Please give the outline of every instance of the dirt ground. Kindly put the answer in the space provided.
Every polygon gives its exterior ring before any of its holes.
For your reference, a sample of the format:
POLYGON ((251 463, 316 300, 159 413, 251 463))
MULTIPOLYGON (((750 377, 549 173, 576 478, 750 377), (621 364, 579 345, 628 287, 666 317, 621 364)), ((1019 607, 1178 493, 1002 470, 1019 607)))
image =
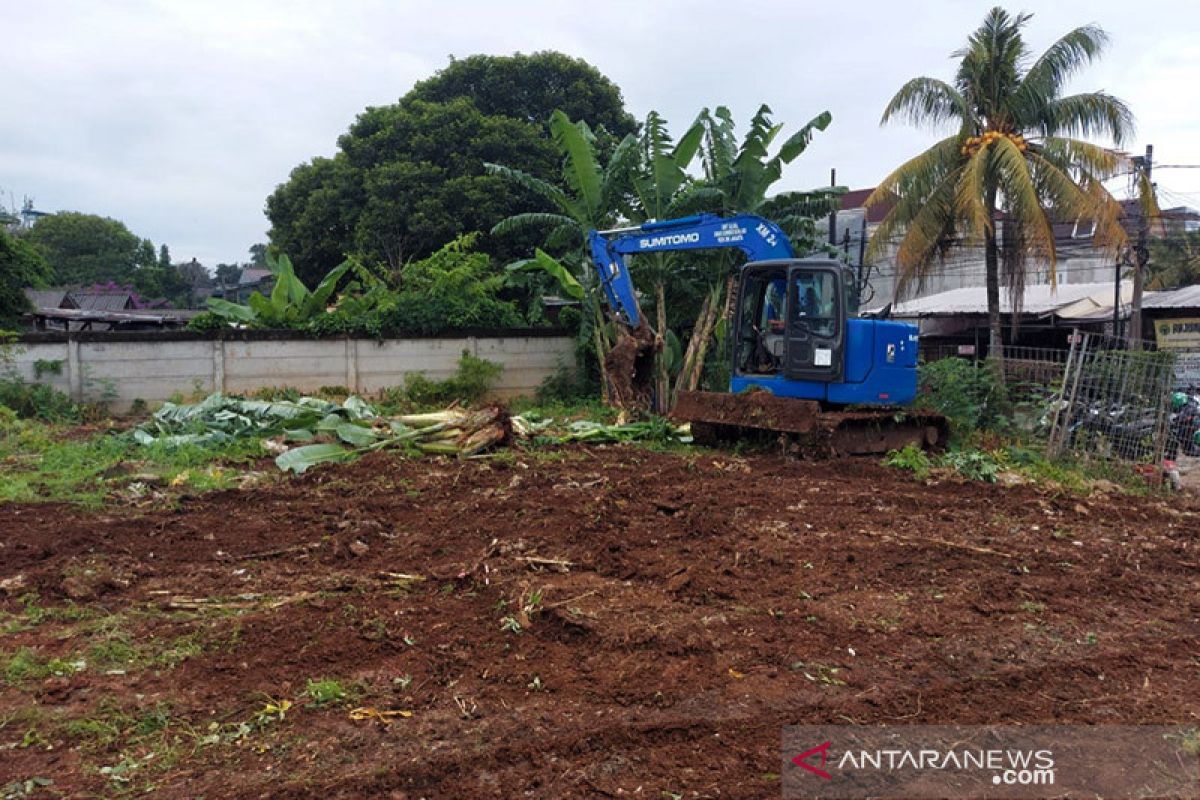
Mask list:
POLYGON ((1200 506, 1188 501, 1095 494, 1088 497, 943 479, 928 485, 866 459, 816 463, 715 451, 675 455, 613 446, 471 461, 403 461, 379 454, 354 464, 320 468, 297 480, 179 500, 170 510, 118 509, 89 516, 63 506, 0 507, 1 651, 32 654, 61 673, 28 677, 11 667, 0 689, 0 786, 37 777, 52 779, 43 796, 280 797, 504 798, 525 797, 761 798, 779 795, 781 727, 799 723, 1200 723, 1200 506), (313 697, 309 681, 336 680, 347 696, 313 697))

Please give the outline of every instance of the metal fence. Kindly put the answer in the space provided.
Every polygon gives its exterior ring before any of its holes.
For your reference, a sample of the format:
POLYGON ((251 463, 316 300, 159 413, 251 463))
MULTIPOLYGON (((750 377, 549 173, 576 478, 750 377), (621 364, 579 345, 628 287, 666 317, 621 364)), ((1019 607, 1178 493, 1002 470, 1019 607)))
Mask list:
MULTIPOLYGON (((1044 443, 1048 456, 1055 458, 1068 453, 1080 457, 1155 463, 1181 455, 1200 455, 1199 432, 1190 409, 1172 414, 1171 392, 1181 392, 1197 398, 1190 403, 1200 406, 1200 352, 1156 351, 1152 342, 1146 342, 1144 351, 1130 351, 1126 340, 1101 334, 1075 331, 1071 337, 1070 350, 1005 345, 1003 351, 1005 366, 1005 417, 1024 437, 1044 443)), ((921 349, 925 362, 954 357, 973 362, 979 370, 986 368, 969 347, 944 345, 921 349)))
POLYGON ((1161 462, 1171 445, 1170 400, 1175 384, 1175 354, 1168 351, 1128 350, 1124 340, 1098 334, 1081 333, 1074 336, 1063 367, 1061 389, 1052 405, 1047 454, 1053 458, 1068 453, 1083 457, 1154 463, 1161 462))
POLYGON ((1193 395, 1200 394, 1200 352, 1192 351, 1181 351, 1176 354, 1175 365, 1175 389, 1193 395))

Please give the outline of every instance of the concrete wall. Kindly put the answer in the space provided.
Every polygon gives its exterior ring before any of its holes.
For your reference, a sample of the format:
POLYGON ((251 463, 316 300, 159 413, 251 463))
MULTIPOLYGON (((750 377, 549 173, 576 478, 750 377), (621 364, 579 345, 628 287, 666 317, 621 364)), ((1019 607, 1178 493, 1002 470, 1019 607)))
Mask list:
POLYGON ((26 381, 48 384, 69 394, 76 401, 107 401, 114 410, 124 410, 138 398, 153 406, 176 394, 245 393, 269 387, 292 387, 306 392, 337 385, 368 396, 386 387, 402 385, 408 373, 421 373, 434 380, 452 376, 463 351, 504 366, 493 393, 500 398, 530 394, 561 365, 574 366, 574 339, 557 332, 533 330, 440 338, 374 340, 290 338, 276 332, 240 333, 234 338, 214 338, 192 333, 111 333, 33 334, 22 338, 11 367, 26 381))

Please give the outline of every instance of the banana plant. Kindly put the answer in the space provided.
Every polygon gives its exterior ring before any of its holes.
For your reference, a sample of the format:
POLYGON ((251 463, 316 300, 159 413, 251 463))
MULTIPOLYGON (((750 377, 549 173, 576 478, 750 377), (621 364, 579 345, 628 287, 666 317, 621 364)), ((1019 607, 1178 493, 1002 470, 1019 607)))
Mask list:
MULTIPOLYGON (((787 233, 797 253, 804 254, 816 248, 814 220, 837 210, 843 188, 824 188, 807 192, 793 191, 771 195, 770 190, 782 176, 784 167, 804 152, 817 133, 826 130, 833 118, 827 110, 815 116, 770 153, 784 125, 772 122, 770 107, 762 104, 751 120, 748 130, 739 144, 732 115, 727 107, 719 106, 714 111, 702 110, 698 122, 703 128, 703 142, 700 152, 705 177, 692 197, 708 205, 707 210, 729 214, 744 213, 755 214, 774 220, 787 233)), ((717 268, 700 281, 707 287, 703 302, 682 360, 681 372, 675 390, 695 390, 700 383, 710 340, 725 329, 734 287, 732 279, 726 277, 732 264, 726 254, 713 259, 717 268)))
POLYGON ((339 282, 349 272, 358 266, 349 258, 328 273, 311 292, 296 275, 290 258, 285 254, 267 254, 267 265, 276 280, 269 297, 257 291, 249 296, 246 306, 218 298, 208 298, 208 309, 232 324, 241 324, 257 328, 293 328, 323 313, 339 282))
MULTIPOLYGON (((641 158, 632 180, 634 196, 629 217, 635 223, 674 218, 710 209, 720 200, 719 190, 694 179, 687 170, 699 151, 704 135, 702 120, 697 118, 676 144, 669 133, 666 120, 654 110, 646 117, 638 143, 641 158)), ((694 289, 694 276, 681 273, 682 265, 695 263, 696 255, 680 257, 663 252, 636 258, 632 267, 638 282, 652 286, 656 315, 656 328, 662 342, 656 353, 654 403, 658 414, 670 411, 671 382, 683 364, 679 339, 668 327, 666 287, 668 283, 685 290, 694 289)))
POLYGON ((490 232, 495 236, 532 228, 546 231, 546 247, 566 253, 562 259, 556 259, 544 250, 537 250, 534 258, 509 265, 512 270, 541 270, 552 277, 566 296, 583 301, 584 308, 582 336, 590 342, 601 365, 612 342, 601 310, 597 282, 587 254, 587 234, 589 230, 611 227, 622 218, 627 218, 630 180, 639 158, 636 136, 628 135, 618 143, 606 165, 601 165, 596 149, 595 135, 585 121, 571 121, 565 113, 557 110, 551 115, 549 126, 553 140, 563 159, 563 188, 520 170, 493 163, 485 163, 486 170, 530 191, 543 199, 550 210, 514 215, 499 222, 490 232))

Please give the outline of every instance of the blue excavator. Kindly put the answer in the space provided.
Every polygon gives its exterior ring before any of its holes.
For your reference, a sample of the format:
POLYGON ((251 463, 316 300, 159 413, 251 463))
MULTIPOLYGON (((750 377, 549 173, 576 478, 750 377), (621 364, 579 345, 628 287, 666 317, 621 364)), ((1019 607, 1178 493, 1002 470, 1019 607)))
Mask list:
POLYGON ((736 269, 730 326, 732 364, 729 392, 679 392, 672 416, 691 423, 696 442, 711 443, 765 433, 781 437, 795 453, 808 456, 849 455, 884 452, 912 443, 934 449, 947 438, 947 423, 941 415, 902 409, 917 397, 918 332, 916 326, 891 320, 859 317, 856 276, 849 266, 828 257, 796 258, 787 235, 774 222, 752 215, 721 216, 706 214, 589 233, 590 249, 610 311, 618 323, 619 337, 604 365, 617 402, 644 402, 648 396, 654 353, 661 344, 641 312, 626 258, 640 254, 716 249, 739 249, 749 260, 736 269))

